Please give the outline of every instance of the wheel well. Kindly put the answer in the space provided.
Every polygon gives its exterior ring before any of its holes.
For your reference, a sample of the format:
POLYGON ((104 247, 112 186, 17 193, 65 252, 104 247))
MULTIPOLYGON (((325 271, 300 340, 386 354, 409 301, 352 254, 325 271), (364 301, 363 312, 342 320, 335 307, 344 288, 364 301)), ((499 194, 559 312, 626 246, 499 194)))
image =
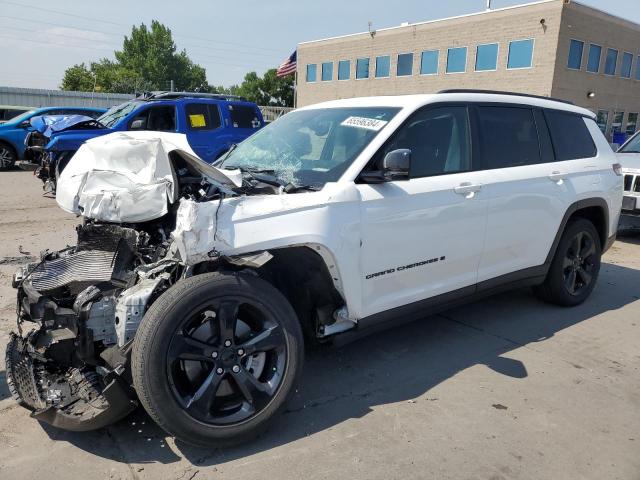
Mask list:
POLYGON ((10 143, 4 140, 0 140, 0 145, 8 147, 11 149, 16 157, 17 159, 17 149, 10 143))
POLYGON ((300 321, 305 337, 310 340, 315 340, 317 330, 320 325, 328 325, 334 323, 333 312, 345 303, 341 295, 336 289, 326 264, 321 256, 309 247, 299 246, 272 250, 268 252, 274 257, 259 268, 253 268, 239 267, 222 259, 216 262, 208 262, 197 266, 193 272, 197 274, 217 270, 250 271, 269 282, 279 290, 292 305, 300 321))
POLYGON ((608 239, 608 231, 607 218, 602 207, 596 206, 585 207, 574 212, 569 219, 569 222, 575 218, 582 218, 591 221, 597 230, 600 240, 602 249, 605 246, 608 239))

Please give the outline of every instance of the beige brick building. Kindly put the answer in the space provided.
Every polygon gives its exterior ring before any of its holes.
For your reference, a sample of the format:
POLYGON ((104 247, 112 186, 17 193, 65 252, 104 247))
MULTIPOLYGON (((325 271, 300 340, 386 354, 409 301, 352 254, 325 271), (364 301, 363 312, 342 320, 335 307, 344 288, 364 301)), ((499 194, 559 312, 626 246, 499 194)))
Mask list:
POLYGON ((389 95, 436 92, 444 89, 465 88, 513 91, 565 99, 598 113, 600 127, 611 136, 613 130, 631 133, 640 128, 640 25, 569 0, 545 0, 518 6, 492 10, 474 14, 301 43, 298 47, 297 104, 302 106, 328 100, 373 95, 389 95))

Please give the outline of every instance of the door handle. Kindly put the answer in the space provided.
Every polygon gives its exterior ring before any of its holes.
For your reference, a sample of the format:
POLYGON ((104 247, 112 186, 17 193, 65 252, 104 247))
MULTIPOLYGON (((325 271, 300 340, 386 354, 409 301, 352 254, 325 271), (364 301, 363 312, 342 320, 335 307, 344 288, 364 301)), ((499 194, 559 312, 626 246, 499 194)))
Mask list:
POLYGON ((561 185, 563 181, 566 177, 566 174, 558 171, 553 171, 548 177, 551 181, 555 182, 559 185, 561 185))
POLYGON ((482 185, 478 184, 472 184, 468 182, 465 182, 454 188, 454 192, 457 194, 464 195, 468 198, 473 198, 477 192, 481 191, 482 185))

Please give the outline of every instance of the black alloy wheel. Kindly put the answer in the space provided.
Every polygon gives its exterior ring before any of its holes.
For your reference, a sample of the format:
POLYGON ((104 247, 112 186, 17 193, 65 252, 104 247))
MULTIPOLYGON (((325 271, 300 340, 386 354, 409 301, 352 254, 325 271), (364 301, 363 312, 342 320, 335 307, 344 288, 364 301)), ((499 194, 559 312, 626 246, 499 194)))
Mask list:
POLYGON ((286 365, 286 345, 283 329, 276 321, 246 298, 229 296, 191 312, 177 329, 169 345, 167 357, 167 373, 172 390, 178 401, 189 415, 196 420, 209 425, 228 425, 243 422, 264 408, 273 398, 281 383, 286 365))
POLYGON ((590 286, 593 279, 594 270, 599 261, 596 257, 596 244, 594 239, 588 231, 579 231, 569 243, 569 247, 566 251, 563 263, 563 278, 565 287, 570 295, 579 296, 590 286))

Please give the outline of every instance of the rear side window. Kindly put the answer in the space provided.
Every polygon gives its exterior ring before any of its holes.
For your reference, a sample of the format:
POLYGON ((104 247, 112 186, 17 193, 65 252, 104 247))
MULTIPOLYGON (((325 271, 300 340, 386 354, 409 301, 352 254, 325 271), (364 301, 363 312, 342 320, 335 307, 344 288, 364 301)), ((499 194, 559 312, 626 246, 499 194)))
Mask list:
POLYGON ((187 125, 190 130, 213 130, 219 128, 221 125, 219 110, 217 105, 209 104, 188 104, 185 108, 187 119, 187 125))
POLYGON ((558 111, 548 110, 544 112, 548 123, 556 159, 559 161, 571 160, 583 158, 591 158, 597 155, 597 150, 583 117, 574 114, 558 111))
POLYGON ((481 148, 484 169, 494 169, 536 164, 541 163, 540 150, 536 125, 532 109, 527 108, 480 106, 478 110, 479 124, 481 136, 481 148))
POLYGON ((249 106, 239 105, 228 105, 229 110, 233 127, 237 128, 252 129, 260 128, 261 124, 255 108, 249 106))

